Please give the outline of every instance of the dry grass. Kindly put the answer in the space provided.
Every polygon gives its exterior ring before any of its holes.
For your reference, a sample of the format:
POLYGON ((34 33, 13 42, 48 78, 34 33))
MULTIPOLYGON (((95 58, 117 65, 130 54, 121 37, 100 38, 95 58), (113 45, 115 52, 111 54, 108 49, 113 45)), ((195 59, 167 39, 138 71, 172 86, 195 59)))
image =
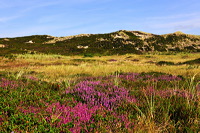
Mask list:
POLYGON ((109 64, 103 65, 105 64, 100 65, 96 65, 80 64, 79 66, 65 65, 54 65, 42 67, 31 67, 30 69, 33 71, 38 72, 42 72, 49 76, 51 78, 57 78, 61 77, 63 78, 67 78, 71 76, 78 75, 85 75, 83 74, 94 76, 107 75, 114 72, 118 71, 127 72, 138 72, 136 73, 145 72, 151 72, 153 71, 158 72, 162 72, 171 74, 176 75, 182 75, 191 76, 200 71, 199 69, 187 69, 187 67, 186 65, 182 66, 175 66, 177 67, 171 66, 164 66, 148 65, 128 64, 123 64, 119 65, 113 64, 109 64))
POLYGON ((157 72, 161 72, 176 75, 192 76, 192 75, 200 73, 199 65, 169 65, 159 66, 155 64, 155 62, 162 61, 171 61, 175 63, 191 60, 198 58, 200 54, 179 54, 175 55, 134 55, 110 56, 96 57, 84 58, 80 56, 72 56, 50 55, 17 55, 17 58, 14 60, 10 60, 3 57, 0 61, 0 71, 14 72, 23 71, 26 73, 33 71, 37 73, 42 74, 46 77, 46 80, 59 80, 70 79, 77 76, 83 75, 90 76, 88 75, 94 76, 107 75, 114 72, 118 71, 127 72, 138 72, 136 73, 145 72, 150 72, 154 71, 157 72), (151 62, 153 63, 146 63, 151 62))

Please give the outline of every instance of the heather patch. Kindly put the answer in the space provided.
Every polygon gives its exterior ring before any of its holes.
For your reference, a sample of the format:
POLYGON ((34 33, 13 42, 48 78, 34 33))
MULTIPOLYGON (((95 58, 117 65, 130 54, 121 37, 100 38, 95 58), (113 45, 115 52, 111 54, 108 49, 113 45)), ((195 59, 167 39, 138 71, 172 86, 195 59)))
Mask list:
POLYGON ((155 132, 196 132, 199 128, 199 105, 200 87, 198 79, 178 76, 155 72, 147 73, 128 73, 117 71, 109 75, 96 77, 92 76, 84 76, 80 77, 75 80, 58 82, 59 81, 49 82, 43 81, 35 77, 27 75, 21 76, 17 78, 3 77, 0 80, 0 123, 2 132, 61 132, 59 133, 68 132, 76 133, 83 132, 155 132))
POLYGON ((125 88, 121 88, 116 86, 111 83, 103 83, 100 81, 83 81, 76 85, 72 92, 73 95, 78 97, 85 102, 90 105, 97 106, 103 106, 107 108, 107 109, 111 109, 115 108, 124 102, 132 102, 136 103, 137 100, 133 97, 131 97, 130 98, 129 93, 125 88))

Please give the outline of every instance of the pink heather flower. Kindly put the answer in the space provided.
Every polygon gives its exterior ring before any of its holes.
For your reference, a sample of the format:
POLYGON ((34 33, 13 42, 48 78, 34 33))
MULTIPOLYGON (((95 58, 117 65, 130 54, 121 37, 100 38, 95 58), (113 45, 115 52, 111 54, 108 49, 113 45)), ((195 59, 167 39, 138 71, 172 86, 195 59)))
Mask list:
POLYGON ((26 78, 27 78, 34 81, 38 81, 38 78, 31 76, 26 76, 26 78))
POLYGON ((17 81, 13 81, 3 78, 0 80, 0 87, 4 88, 5 89, 15 89, 19 87, 19 83, 15 82, 17 81))
POLYGON ((118 106, 118 104, 120 104, 125 101, 128 102, 136 102, 136 100, 134 97, 130 97, 129 94, 129 93, 125 88, 121 88, 116 86, 111 83, 104 83, 100 81, 83 81, 78 84, 77 84, 73 90, 73 94, 78 96, 83 100, 89 105, 96 106, 96 105, 100 107, 101 106, 103 106, 107 108, 108 109, 113 109, 113 108, 118 106))
POLYGON ((61 105, 58 101, 57 103, 47 104, 47 107, 45 111, 49 114, 51 115, 45 119, 50 122, 51 122, 55 120, 56 122, 51 124, 55 124, 58 127, 62 125, 62 124, 66 124, 70 122, 72 122, 74 125, 74 127, 69 129, 71 132, 77 133, 75 132, 80 132, 81 128, 82 128, 81 125, 84 124, 89 123, 87 122, 91 121, 92 115, 95 114, 98 109, 97 105, 91 108, 88 108, 86 104, 80 103, 79 103, 74 107, 67 106, 61 105), (56 121, 56 119, 58 120, 60 121, 56 121))

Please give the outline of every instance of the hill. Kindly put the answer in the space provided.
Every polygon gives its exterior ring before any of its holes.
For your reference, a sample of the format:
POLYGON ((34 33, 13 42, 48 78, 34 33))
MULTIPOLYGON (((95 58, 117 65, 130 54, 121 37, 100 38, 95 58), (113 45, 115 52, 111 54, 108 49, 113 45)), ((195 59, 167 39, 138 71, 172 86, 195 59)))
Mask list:
POLYGON ((138 31, 131 31, 122 30, 114 32, 105 34, 82 34, 73 36, 59 37, 55 37, 47 35, 37 35, 21 37, 11 38, 0 38, 0 55, 10 54, 15 53, 34 53, 36 52, 50 54, 74 55, 87 54, 108 55, 117 54, 123 54, 130 53, 141 54, 147 52, 155 52, 153 51, 166 52, 172 51, 181 52, 200 52, 200 36, 196 35, 185 34, 181 32, 177 32, 169 34, 161 35, 157 35, 149 33, 138 31))

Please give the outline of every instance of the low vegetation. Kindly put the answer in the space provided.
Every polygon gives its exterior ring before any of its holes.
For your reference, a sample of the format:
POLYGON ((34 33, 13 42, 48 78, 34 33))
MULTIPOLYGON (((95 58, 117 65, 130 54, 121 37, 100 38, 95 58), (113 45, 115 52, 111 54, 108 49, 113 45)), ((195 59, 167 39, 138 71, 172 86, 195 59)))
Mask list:
POLYGON ((174 52, 200 52, 200 36, 181 33, 175 33, 163 35, 157 35, 143 32, 139 31, 131 31, 122 30, 111 33, 103 34, 86 34, 74 36, 62 37, 54 37, 46 35, 38 35, 22 37, 10 38, 0 38, 0 56, 3 56, 9 53, 12 54, 22 54, 29 53, 33 54, 38 53, 52 54, 69 55, 83 55, 87 57, 95 56, 114 55, 123 55, 128 53, 131 54, 143 54, 149 52, 169 52, 167 53, 174 52))
POLYGON ((49 55, 45 54, 30 54, 13 54, 1 57, 0 64, 0 131, 5 133, 16 132, 57 132, 64 133, 70 132, 74 133, 85 132, 111 132, 115 133, 122 132, 128 133, 135 132, 196 132, 200 131, 199 125, 200 119, 200 83, 199 66, 198 62, 200 54, 183 53, 163 54, 146 54, 138 55, 134 54, 105 56, 92 56, 88 55, 78 56, 49 55))

